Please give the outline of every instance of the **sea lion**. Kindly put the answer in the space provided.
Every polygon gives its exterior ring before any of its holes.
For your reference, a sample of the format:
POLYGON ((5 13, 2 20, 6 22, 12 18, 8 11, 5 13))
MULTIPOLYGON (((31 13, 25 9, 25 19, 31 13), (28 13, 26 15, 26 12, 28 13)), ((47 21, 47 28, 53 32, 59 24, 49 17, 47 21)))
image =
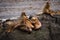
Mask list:
MULTIPOLYGON (((29 18, 26 16, 25 12, 22 12, 20 20, 21 19, 22 20, 21 25, 25 25, 25 27, 27 31, 30 30, 28 31, 32 31, 32 27, 33 29, 34 27, 31 22, 29 18), (28 30, 27 30, 27 29, 28 29, 28 30)), ((25 29, 24 28, 24 30, 25 30, 25 29)))
POLYGON ((41 28, 42 24, 41 23, 38 19, 37 17, 33 16, 31 19, 32 24, 34 25, 34 29, 38 29, 41 28))
POLYGON ((6 27, 5 33, 6 32, 10 33, 11 32, 20 25, 20 22, 18 21, 11 20, 7 20, 3 23, 4 27, 6 27))

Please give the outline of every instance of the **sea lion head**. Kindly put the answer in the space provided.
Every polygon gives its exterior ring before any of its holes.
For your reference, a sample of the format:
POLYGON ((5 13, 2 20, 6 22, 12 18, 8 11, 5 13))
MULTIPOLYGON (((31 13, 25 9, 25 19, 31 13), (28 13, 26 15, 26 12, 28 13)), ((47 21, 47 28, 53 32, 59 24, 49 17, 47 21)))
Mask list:
POLYGON ((21 16, 26 16, 26 13, 24 12, 22 12, 21 16))

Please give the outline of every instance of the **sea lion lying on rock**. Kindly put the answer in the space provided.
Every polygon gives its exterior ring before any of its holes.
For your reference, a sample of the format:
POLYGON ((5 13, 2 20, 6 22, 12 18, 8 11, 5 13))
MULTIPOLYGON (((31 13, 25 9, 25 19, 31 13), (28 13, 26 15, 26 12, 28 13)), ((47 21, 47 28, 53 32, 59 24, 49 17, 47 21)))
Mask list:
POLYGON ((34 29, 34 27, 31 22, 29 18, 26 16, 25 12, 22 12, 20 20, 22 20, 21 23, 21 25, 25 25, 25 27, 21 27, 23 30, 30 31, 31 33, 32 29, 33 27, 34 29))
POLYGON ((5 22, 4 20, 3 26, 6 27, 5 33, 6 32, 10 33, 11 32, 20 25, 20 22, 18 21, 10 20, 6 20, 5 22))
POLYGON ((47 2, 43 10, 43 14, 47 14, 53 16, 57 13, 56 12, 50 9, 50 4, 51 3, 47 2))
POLYGON ((35 30, 41 28, 42 24, 41 23, 36 16, 32 16, 34 17, 31 17, 31 22, 34 27, 35 30))

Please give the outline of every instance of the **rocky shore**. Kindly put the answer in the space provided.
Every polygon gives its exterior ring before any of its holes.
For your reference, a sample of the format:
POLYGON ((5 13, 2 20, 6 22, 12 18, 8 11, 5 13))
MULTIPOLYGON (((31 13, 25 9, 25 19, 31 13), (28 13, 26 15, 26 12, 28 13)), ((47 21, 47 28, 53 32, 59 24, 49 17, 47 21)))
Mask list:
POLYGON ((29 33, 21 31, 22 30, 17 30, 17 29, 13 32, 8 34, 4 33, 3 29, 1 27, 0 30, 0 40, 60 40, 60 27, 59 23, 60 25, 59 21, 60 19, 59 18, 54 16, 52 18, 51 16, 46 14, 43 14, 38 17, 42 24, 42 25, 41 29, 34 31, 36 30, 31 31, 33 32, 29 34, 29 33))

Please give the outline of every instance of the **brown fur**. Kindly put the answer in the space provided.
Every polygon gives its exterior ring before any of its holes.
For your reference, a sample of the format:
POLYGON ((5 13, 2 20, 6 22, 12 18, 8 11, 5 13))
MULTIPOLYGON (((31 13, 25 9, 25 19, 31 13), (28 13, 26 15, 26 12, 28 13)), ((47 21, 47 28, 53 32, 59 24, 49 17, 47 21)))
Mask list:
POLYGON ((17 21, 7 21, 6 23, 5 21, 6 28, 7 26, 6 32, 12 32, 15 28, 19 26, 21 24, 17 21))
POLYGON ((24 24, 31 32, 33 27, 34 27, 31 22, 28 18, 25 13, 22 13, 21 19, 23 23, 21 24, 24 24))
POLYGON ((47 2, 43 10, 43 13, 48 14, 52 16, 56 14, 56 12, 55 12, 50 9, 50 5, 49 2, 47 2))
POLYGON ((34 29, 38 29, 41 28, 41 24, 42 25, 40 21, 39 21, 37 17, 33 17, 32 16, 31 21, 34 26, 34 29))

